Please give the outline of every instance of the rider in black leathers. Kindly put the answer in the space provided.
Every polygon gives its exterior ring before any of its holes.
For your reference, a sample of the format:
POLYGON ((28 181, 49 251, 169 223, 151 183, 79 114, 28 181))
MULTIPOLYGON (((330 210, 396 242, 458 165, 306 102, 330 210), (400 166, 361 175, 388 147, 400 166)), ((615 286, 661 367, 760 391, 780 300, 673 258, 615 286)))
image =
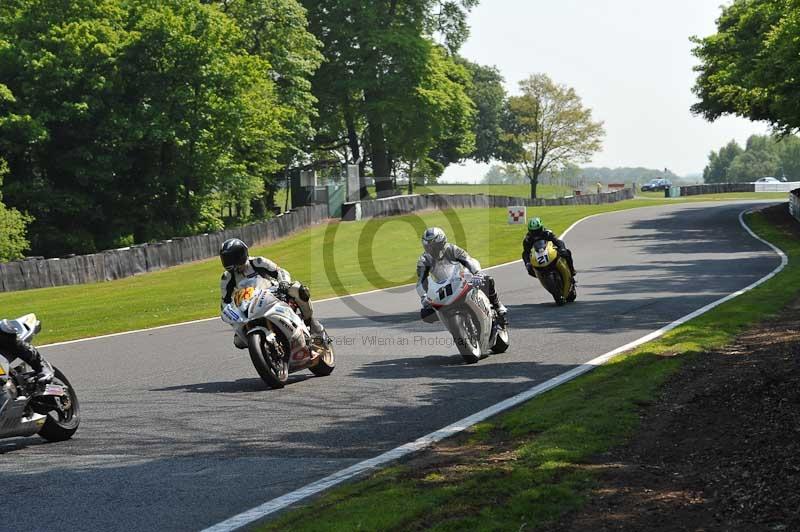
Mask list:
POLYGON ((31 344, 20 339, 15 329, 11 326, 7 320, 0 320, 0 352, 10 360, 18 358, 29 365, 37 373, 36 378, 38 382, 45 383, 50 382, 54 375, 54 369, 44 358, 38 350, 31 344))
POLYGON ((555 234, 544 226, 540 218, 535 217, 528 221, 528 231, 523 241, 523 249, 522 258, 528 274, 535 277, 535 271, 530 262, 533 246, 536 241, 543 240, 552 242, 557 249, 560 256, 565 258, 573 278, 577 284, 575 279, 576 273, 573 262, 572 254, 563 241, 557 238, 555 234))

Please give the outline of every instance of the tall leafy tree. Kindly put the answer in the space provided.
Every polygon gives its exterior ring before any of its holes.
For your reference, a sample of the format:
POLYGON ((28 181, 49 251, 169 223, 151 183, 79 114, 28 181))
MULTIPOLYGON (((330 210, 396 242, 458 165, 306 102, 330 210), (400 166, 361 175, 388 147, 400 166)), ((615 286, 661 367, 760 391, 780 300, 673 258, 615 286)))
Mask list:
POLYGON ((309 31, 305 8, 296 0, 205 0, 216 5, 234 19, 243 32, 246 49, 252 54, 262 58, 269 64, 269 75, 275 81, 277 102, 281 110, 277 115, 281 123, 284 137, 280 140, 284 146, 278 158, 282 168, 280 173, 264 175, 264 194, 255 204, 258 212, 274 205, 274 195, 285 168, 308 162, 308 150, 315 132, 311 122, 317 117, 317 100, 311 91, 311 79, 323 60, 320 41, 309 31))
POLYGON ((477 64, 460 58, 459 63, 464 65, 470 73, 471 82, 467 88, 467 93, 476 107, 476 116, 474 121, 475 149, 469 154, 468 158, 477 161, 487 163, 501 157, 501 139, 503 132, 503 113, 507 95, 503 84, 505 80, 496 68, 477 64))
POLYGON ((744 151, 735 140, 731 140, 726 146, 724 146, 717 152, 712 151, 709 155, 709 162, 703 173, 704 183, 724 183, 729 182, 728 171, 730 166, 734 159, 744 151))
POLYGON ((9 161, 5 195, 9 203, 36 216, 31 228, 33 250, 38 254, 86 252, 124 243, 137 242, 221 227, 219 201, 229 197, 244 205, 264 190, 264 177, 277 171, 290 134, 290 103, 279 100, 275 69, 265 57, 252 52, 253 38, 216 5, 203 5, 197 0, 92 0, 58 3, 35 0, 9 0, 0 4, 0 75, 15 98, 0 104, 7 119, 0 123, 0 146, 9 161))
MULTIPOLYGON (((30 248, 30 244, 26 237, 27 225, 32 221, 31 217, 22 213, 15 209, 6 207, 2 200, 2 196, 0 193, 0 229, 0 262, 22 258, 25 251, 30 248)), ((6 162, 0 158, 0 184, 8 169, 6 162)), ((0 84, 0 98, 2 98, 4 93, 7 89, 4 85, 0 84)), ((4 94, 8 96, 9 92, 4 94)))
POLYGON ((800 0, 735 0, 731 5, 722 8, 722 13, 717 22, 717 33, 701 39, 695 38, 696 47, 693 52, 699 58, 698 77, 694 90, 700 100, 691 109, 711 121, 723 115, 731 114, 754 120, 768 121, 777 132, 788 133, 800 129, 800 101, 797 97, 797 81, 800 77, 800 62, 796 61, 800 53, 800 0))
MULTIPOLYGON (((466 15, 478 0, 379 0, 368 2, 353 0, 305 0, 304 4, 308 10, 311 31, 323 42, 323 53, 326 60, 314 78, 314 92, 320 102, 320 119, 317 147, 331 151, 344 148, 349 162, 358 162, 364 168, 368 162, 374 176, 389 177, 400 158, 408 160, 410 147, 399 142, 406 140, 411 132, 400 128, 412 121, 420 134, 439 127, 423 124, 426 119, 434 122, 441 117, 441 109, 454 108, 446 100, 452 98, 450 77, 434 75, 450 57, 442 56, 433 42, 434 35, 441 36, 448 51, 453 54, 467 37, 466 15)), ((414 159, 421 159, 432 147, 416 142, 414 159)))
POLYGON ((520 83, 521 95, 508 98, 504 138, 504 158, 521 166, 530 183, 531 198, 535 198, 540 177, 547 171, 556 171, 565 165, 586 162, 600 149, 605 134, 602 123, 593 121, 591 110, 585 107, 574 89, 557 83, 544 74, 535 74, 520 83))

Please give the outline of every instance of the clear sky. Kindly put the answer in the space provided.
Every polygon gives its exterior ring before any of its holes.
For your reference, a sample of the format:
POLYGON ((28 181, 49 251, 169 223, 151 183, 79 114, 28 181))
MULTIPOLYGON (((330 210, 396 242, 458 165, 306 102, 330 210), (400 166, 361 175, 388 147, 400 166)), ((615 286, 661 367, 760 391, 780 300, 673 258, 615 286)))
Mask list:
MULTIPOLYGON (((696 62, 689 37, 713 34, 723 0, 524 0, 483 0, 470 16, 471 36, 460 52, 472 61, 498 67, 510 92, 517 92, 517 83, 533 73, 543 72, 558 82, 574 87, 597 119, 604 121, 606 132, 603 151, 590 162, 591 166, 667 168, 680 175, 703 171, 709 151, 717 149, 734 137, 742 144, 750 134, 768 132, 767 125, 729 117, 711 124, 691 114, 689 108, 696 100, 691 91, 696 76, 692 69, 696 62)), ((445 171, 444 180, 474 181, 481 178, 489 166, 468 163, 461 166, 452 165, 445 171)))

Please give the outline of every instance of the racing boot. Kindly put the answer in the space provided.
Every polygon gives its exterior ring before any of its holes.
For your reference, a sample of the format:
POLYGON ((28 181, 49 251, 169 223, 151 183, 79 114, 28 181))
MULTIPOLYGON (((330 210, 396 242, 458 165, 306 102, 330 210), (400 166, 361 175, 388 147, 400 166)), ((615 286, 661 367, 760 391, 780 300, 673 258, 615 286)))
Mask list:
POLYGON ((51 382, 54 376, 54 369, 50 363, 42 356, 36 348, 29 344, 25 343, 20 343, 20 347, 25 351, 26 356, 21 358, 26 359, 27 362, 36 373, 35 378, 36 381, 41 384, 47 384, 51 382))
POLYGON ((44 384, 48 384, 53 380, 54 376, 54 369, 50 363, 46 360, 44 358, 40 358, 40 369, 38 369, 36 377, 37 382, 44 384))
POLYGON ((495 310, 497 314, 498 320, 498 325, 502 328, 507 327, 507 310, 505 306, 497 299, 496 303, 492 303, 495 310))
POLYGON ((498 325, 503 328, 507 326, 507 309, 500 301, 495 286, 494 279, 490 276, 484 275, 483 290, 497 314, 498 325))
POLYGON ((305 319, 304 322, 309 328, 310 333, 311 332, 313 341, 321 345, 329 343, 329 338, 322 324, 315 318, 311 317, 312 318, 305 319))
POLYGON ((51 364, 47 361, 35 347, 29 343, 16 340, 16 348, 14 353, 29 365, 36 372, 35 379, 39 384, 46 384, 51 382, 54 376, 54 369, 51 364))

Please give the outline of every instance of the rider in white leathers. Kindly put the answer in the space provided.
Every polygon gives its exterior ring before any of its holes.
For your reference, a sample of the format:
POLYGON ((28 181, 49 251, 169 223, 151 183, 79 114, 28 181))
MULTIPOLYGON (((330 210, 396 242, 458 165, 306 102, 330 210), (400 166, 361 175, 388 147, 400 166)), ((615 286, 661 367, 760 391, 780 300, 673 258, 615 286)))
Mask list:
MULTIPOLYGON (((288 295, 297 305, 302 313, 303 319, 315 339, 325 339, 325 333, 324 328, 320 322, 313 317, 313 308, 310 301, 310 293, 307 287, 296 281, 292 281, 289 272, 281 268, 274 262, 263 257, 250 257, 245 243, 238 239, 229 239, 224 242, 220 251, 220 257, 225 271, 222 276, 220 285, 221 295, 221 308, 230 303, 237 285, 243 279, 258 275, 276 283, 280 291, 288 295)), ((237 348, 243 349, 248 346, 242 343, 238 336, 234 335, 234 343, 237 348)))
POLYGON ((473 274, 482 291, 485 293, 496 312, 500 325, 506 325, 507 308, 500 302, 495 286, 494 279, 481 271, 481 264, 463 249, 447 242, 447 238, 443 230, 437 227, 427 228, 422 237, 423 252, 418 261, 416 271, 418 279, 416 289, 421 299, 421 316, 423 320, 430 320, 435 312, 430 306, 430 302, 427 297, 428 275, 438 261, 443 260, 460 263, 473 274))

